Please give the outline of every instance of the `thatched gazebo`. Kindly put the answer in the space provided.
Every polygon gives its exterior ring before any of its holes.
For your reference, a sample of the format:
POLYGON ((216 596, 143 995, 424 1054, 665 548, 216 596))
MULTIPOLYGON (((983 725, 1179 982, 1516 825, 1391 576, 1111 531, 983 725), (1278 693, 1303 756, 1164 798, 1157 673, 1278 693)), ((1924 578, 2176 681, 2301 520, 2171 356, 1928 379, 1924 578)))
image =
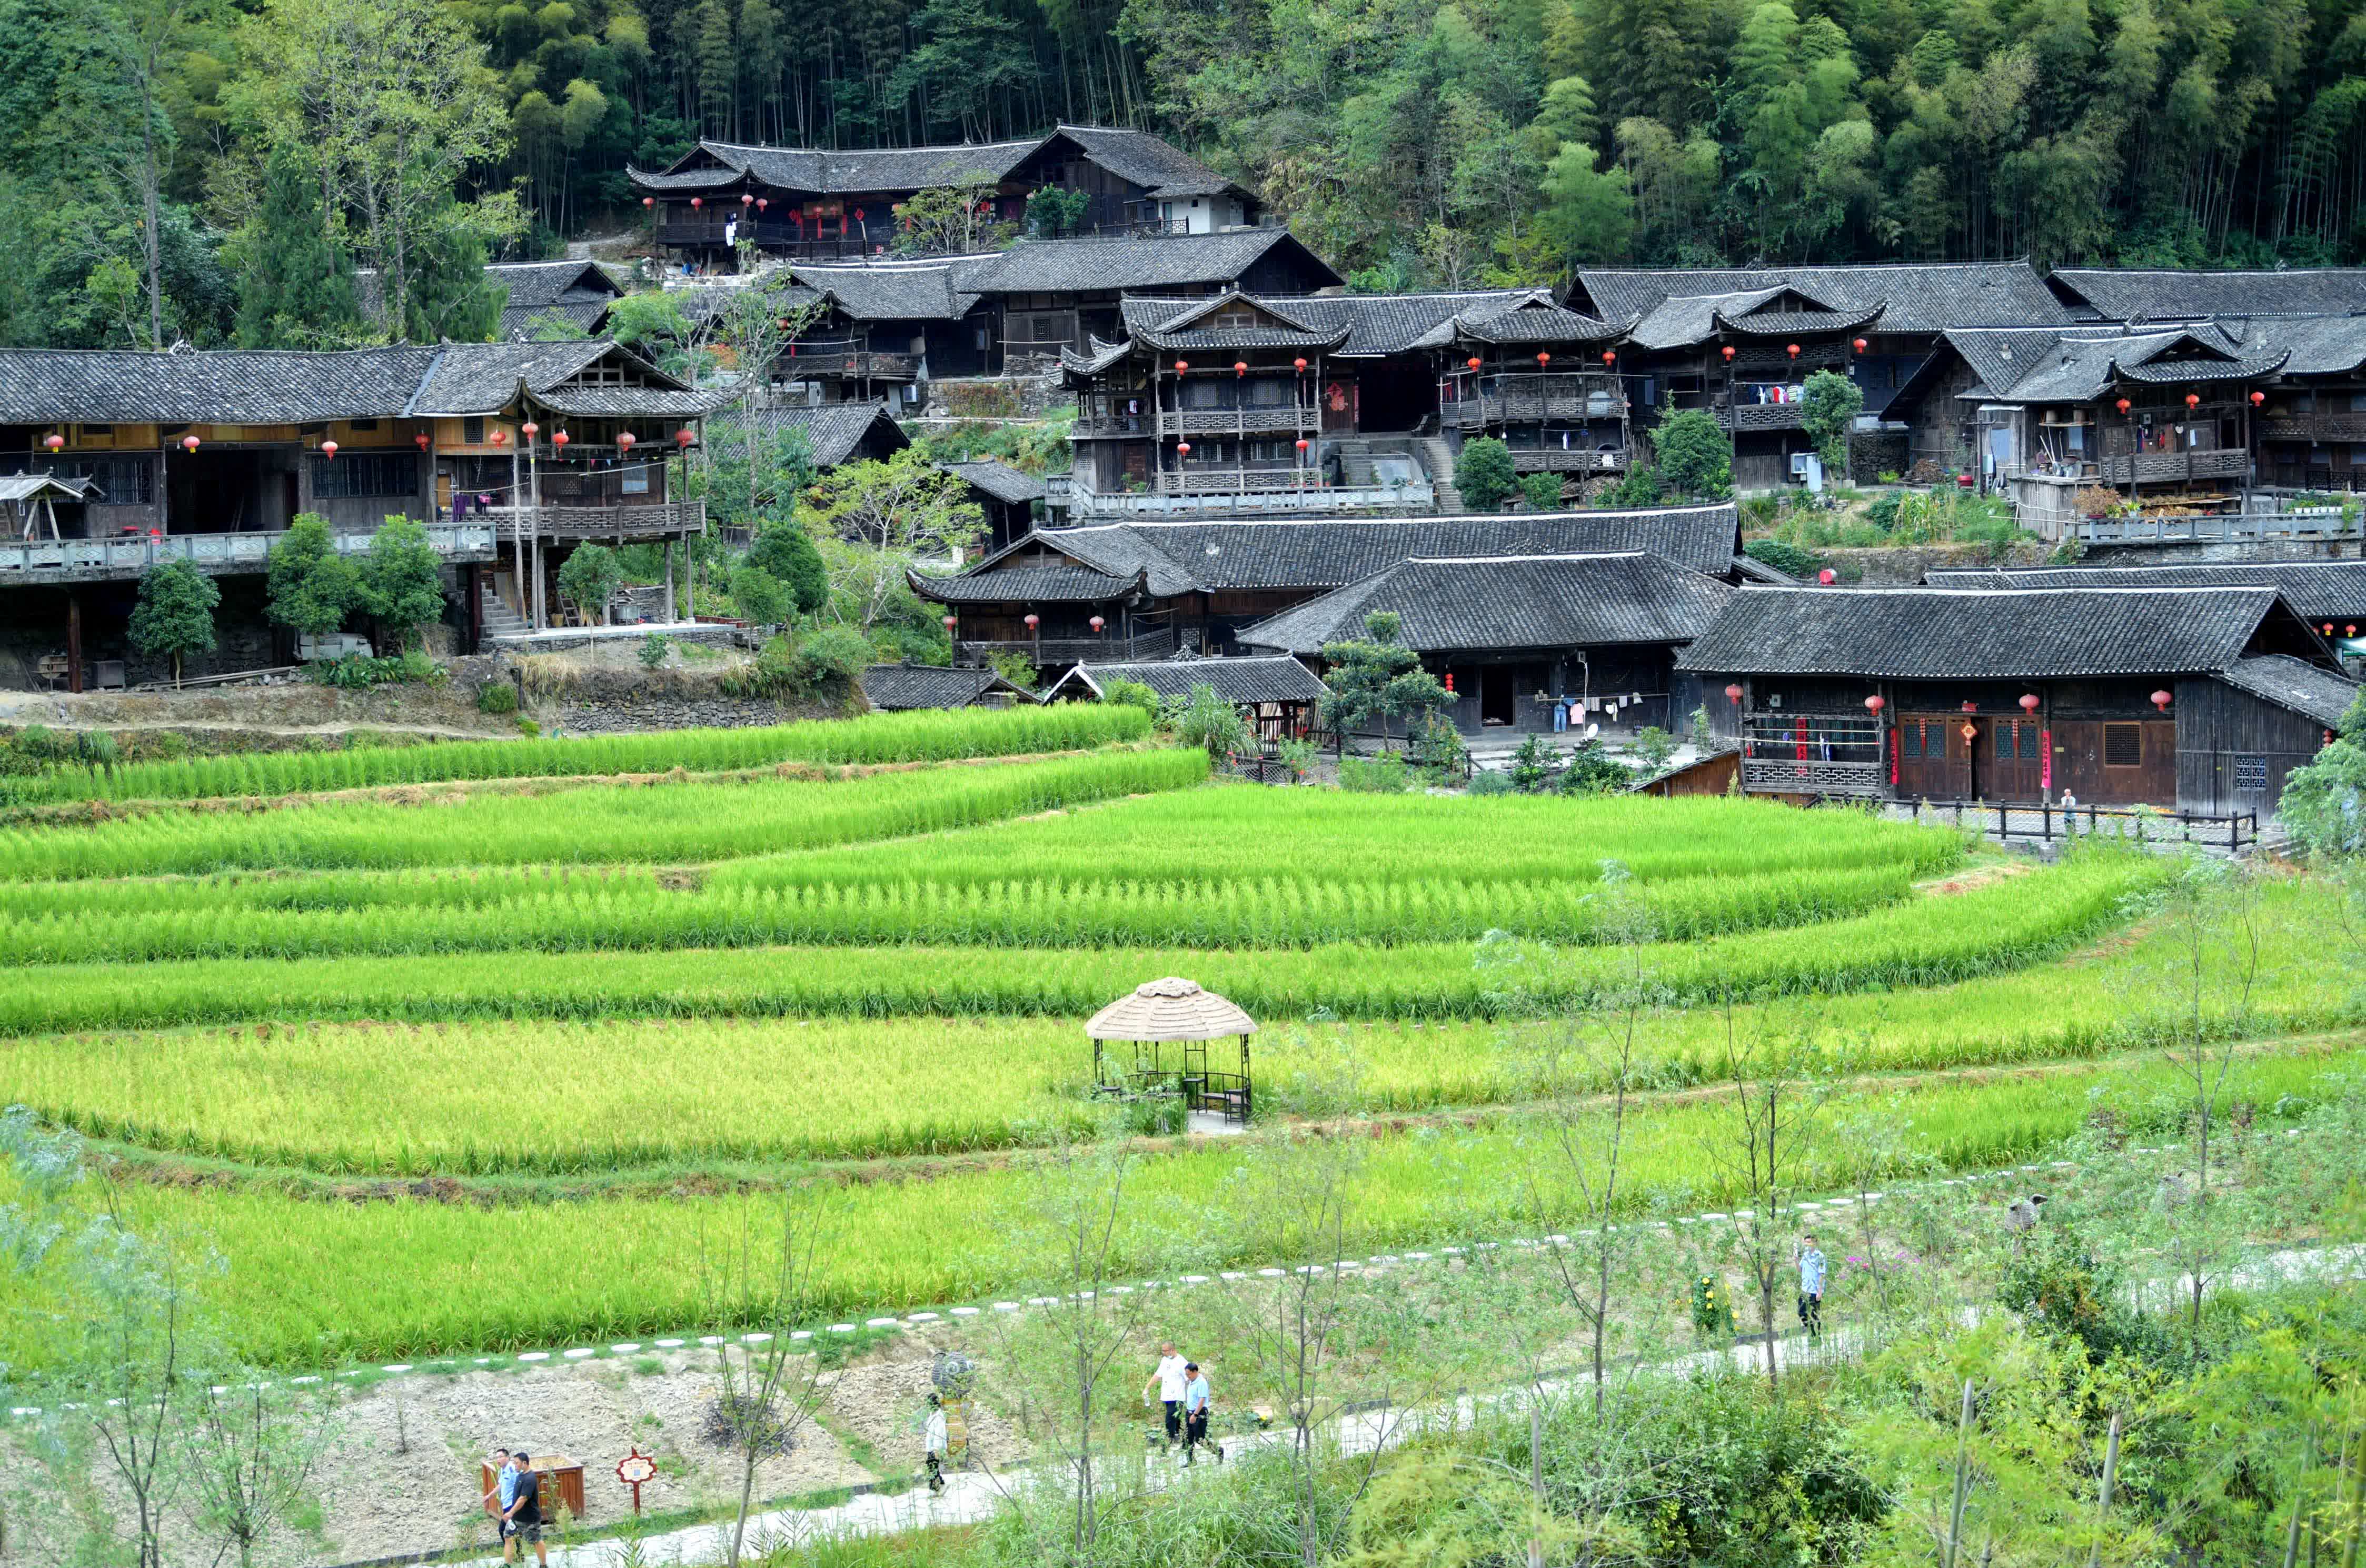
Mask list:
POLYGON ((1144 983, 1092 1016, 1086 1028, 1094 1047, 1094 1081, 1097 1093, 1173 1087, 1184 1096, 1188 1109, 1216 1113, 1229 1122, 1247 1122, 1252 1105, 1249 1039, 1259 1025, 1239 1007, 1187 979, 1167 977, 1144 983), (1238 1072, 1209 1070, 1207 1041, 1236 1036, 1239 1045, 1238 1072), (1108 1042, 1129 1042, 1133 1049, 1131 1072, 1113 1074, 1105 1048, 1108 1042), (1180 1071, 1168 1071, 1161 1060, 1161 1045, 1171 1042, 1182 1046, 1180 1071))

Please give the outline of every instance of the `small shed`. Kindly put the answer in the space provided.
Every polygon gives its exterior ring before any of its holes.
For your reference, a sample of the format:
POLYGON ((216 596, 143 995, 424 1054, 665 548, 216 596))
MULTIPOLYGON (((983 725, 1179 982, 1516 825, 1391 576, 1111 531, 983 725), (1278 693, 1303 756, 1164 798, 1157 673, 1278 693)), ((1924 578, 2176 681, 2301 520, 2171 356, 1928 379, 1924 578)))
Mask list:
POLYGON ((1034 526, 1035 504, 1046 498, 1045 481, 997 461, 981 458, 941 465, 944 471, 964 483, 988 522, 988 550, 1000 550, 1026 534, 1034 526))
POLYGON ((874 711, 896 711, 918 709, 952 709, 977 706, 1006 706, 1037 699, 991 669, 902 664, 868 666, 857 678, 866 700, 874 711))
POLYGON ((1237 709, 1263 743, 1304 736, 1313 727, 1317 707, 1326 689, 1321 678, 1293 655, 1203 658, 1187 656, 1124 663, 1083 663, 1071 669, 1044 692, 1044 701, 1104 698, 1108 684, 1121 679, 1147 686, 1164 701, 1188 699, 1194 687, 1204 683, 1237 709))
POLYGON ((89 499, 96 487, 87 478, 63 478, 51 473, 19 474, 0 477, 0 515, 8 536, 26 542, 37 539, 59 540, 62 536, 54 508, 59 501, 77 505, 89 499))
POLYGON ((1246 1124, 1252 1111, 1250 1038, 1259 1025, 1237 1005, 1185 978, 1166 977, 1144 983, 1098 1012, 1087 1022, 1086 1032, 1093 1043, 1095 1092, 1103 1094, 1173 1091, 1180 1093, 1189 1111, 1211 1113, 1227 1123, 1246 1124), (1208 1041, 1237 1036, 1238 1071, 1211 1071, 1208 1063, 1208 1041), (1111 1042, 1128 1042, 1132 1048, 1130 1070, 1117 1070, 1105 1048, 1111 1042), (1171 1070, 1162 1058, 1162 1046, 1171 1043, 1181 1046, 1179 1063, 1171 1070))

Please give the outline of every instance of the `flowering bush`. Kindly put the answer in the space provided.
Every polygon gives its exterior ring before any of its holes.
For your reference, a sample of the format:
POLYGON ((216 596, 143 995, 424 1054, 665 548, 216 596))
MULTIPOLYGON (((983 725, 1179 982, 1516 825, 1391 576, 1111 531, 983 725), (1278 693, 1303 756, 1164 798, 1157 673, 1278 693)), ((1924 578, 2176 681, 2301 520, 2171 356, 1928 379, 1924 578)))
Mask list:
POLYGON ((1736 1332, 1736 1322, 1729 1295, 1715 1275, 1703 1274, 1692 1286, 1690 1303, 1691 1318, 1696 1330, 1706 1335, 1730 1335, 1736 1332))

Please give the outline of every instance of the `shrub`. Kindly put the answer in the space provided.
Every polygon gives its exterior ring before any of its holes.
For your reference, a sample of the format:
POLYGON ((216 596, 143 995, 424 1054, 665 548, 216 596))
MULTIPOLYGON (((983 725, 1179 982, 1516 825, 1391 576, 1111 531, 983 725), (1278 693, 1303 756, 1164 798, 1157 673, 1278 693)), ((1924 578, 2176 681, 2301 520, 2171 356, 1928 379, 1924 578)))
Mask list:
POLYGON ((1411 787, 1412 774, 1403 757, 1393 753, 1370 758, 1346 756, 1341 759, 1338 771, 1340 789, 1350 792, 1396 794, 1403 793, 1411 787))
POLYGON ((867 640, 851 626, 830 625, 811 632, 796 644, 795 659, 798 679, 806 691, 843 692, 873 660, 873 651, 867 640))
POLYGON ((1277 759, 1290 773, 1294 782, 1303 782, 1312 773, 1319 750, 1312 741, 1290 739, 1280 742, 1277 748, 1277 759))
POLYGON ((1639 463, 1632 467, 1610 491, 1606 498, 1608 504, 1619 508, 1636 509, 1658 506, 1664 498, 1664 490, 1658 473, 1651 464, 1639 463))
POLYGON ((526 738, 539 737, 541 731, 537 722, 530 718, 521 717, 516 720, 516 727, 521 736, 526 738))
POLYGON ((1660 726, 1645 726, 1639 734, 1635 747, 1650 767, 1655 770, 1665 767, 1676 747, 1675 737, 1660 726))
POLYGON ((1509 449, 1502 440, 1483 437, 1467 442, 1456 465, 1454 485, 1465 502, 1475 511, 1494 511, 1516 491, 1519 483, 1509 449))
POLYGON ((1558 762, 1549 744, 1541 734, 1532 733, 1525 738, 1514 756, 1508 778, 1513 787, 1521 793, 1538 793, 1543 791, 1550 781, 1558 762))
POLYGON ((1528 510, 1542 512, 1559 510, 1561 500, 1561 483, 1558 476, 1550 473, 1535 473, 1521 477, 1519 487, 1528 510))
POLYGON ((1231 701, 1222 699, 1209 682, 1194 683, 1187 699, 1169 706, 1165 722, 1183 745, 1203 747, 1213 759, 1249 749, 1251 739, 1247 725, 1231 701))
POLYGON ((1865 516, 1867 521, 1886 533, 1896 527, 1902 498, 1897 491, 1891 491, 1876 498, 1866 508, 1865 516))
POLYGON ((778 579, 759 566, 746 564, 734 570, 729 578, 729 592, 736 608, 742 618, 759 626, 779 625, 787 621, 793 601, 788 591, 778 579))
POLYGON ((1653 442, 1662 477, 1680 496, 1725 498, 1731 490, 1730 445, 1711 414, 1704 409, 1682 409, 1667 416, 1654 432, 1653 442))
MULTIPOLYGON (((1027 655, 1005 649, 990 655, 988 664, 1001 678, 1023 690, 1033 690, 1039 682, 1038 670, 1032 659, 1027 655)), ((1157 711, 1155 696, 1154 692, 1149 711, 1155 718, 1157 711)))
POLYGON ((1633 779, 1632 770, 1609 757, 1599 738, 1587 739, 1579 746, 1555 785, 1557 792, 1566 795, 1595 795, 1611 793, 1625 789, 1633 779))
POLYGON ((622 568, 614 550, 604 545, 587 543, 577 545, 558 570, 558 590, 596 622, 604 622, 609 603, 622 578, 622 568))
POLYGON ((792 522, 775 521, 763 526, 748 553, 745 565, 762 571, 782 588, 798 613, 811 614, 828 603, 828 582, 825 565, 813 541, 803 527, 792 522))
POLYGON ((517 690, 512 682, 496 679, 486 684, 479 692, 478 706, 480 711, 494 715, 516 714, 520 705, 517 690))
POLYGON ((664 665, 673 646, 672 640, 663 633, 652 633, 645 638, 638 652, 639 662, 646 669, 656 670, 664 665))
POLYGON ((1753 559, 1794 577, 1810 578, 1817 570, 1816 557, 1795 545, 1770 539, 1749 541, 1743 552, 1753 559))
POLYGON ((1155 720, 1160 715, 1161 705, 1155 691, 1146 684, 1121 678, 1114 678, 1106 683, 1102 690, 1102 700, 1108 703, 1138 709, 1155 720))
POLYGON ((1467 787, 1468 793, 1476 796, 1493 796, 1516 793, 1516 787, 1508 774, 1492 769, 1481 769, 1473 773, 1467 787))

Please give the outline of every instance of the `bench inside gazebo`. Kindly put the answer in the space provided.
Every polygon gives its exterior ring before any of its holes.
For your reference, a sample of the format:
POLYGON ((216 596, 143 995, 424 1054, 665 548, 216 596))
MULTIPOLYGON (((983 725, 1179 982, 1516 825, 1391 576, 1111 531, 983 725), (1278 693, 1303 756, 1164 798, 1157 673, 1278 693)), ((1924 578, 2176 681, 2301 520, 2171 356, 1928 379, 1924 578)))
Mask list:
POLYGON ((1245 1126, 1253 1111, 1249 1042, 1258 1025, 1238 1006, 1187 979, 1168 977, 1144 983, 1092 1016, 1086 1028, 1094 1048, 1094 1092, 1103 1095, 1179 1093, 1188 1114, 1213 1118, 1215 1130, 1245 1126), (1212 1070, 1209 1063, 1209 1041, 1237 1037, 1238 1071, 1212 1070), (1121 1068, 1107 1047, 1117 1042, 1131 1046, 1131 1061, 1121 1068), (1170 1044, 1180 1047, 1171 1067, 1162 1050, 1170 1044))

